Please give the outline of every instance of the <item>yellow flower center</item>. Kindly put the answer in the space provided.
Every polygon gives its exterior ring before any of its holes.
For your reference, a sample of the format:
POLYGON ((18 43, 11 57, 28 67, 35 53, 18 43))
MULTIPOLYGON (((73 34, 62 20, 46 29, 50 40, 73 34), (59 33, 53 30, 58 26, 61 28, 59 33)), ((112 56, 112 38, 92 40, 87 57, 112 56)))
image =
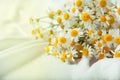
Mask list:
POLYGON ((33 34, 35 34, 34 28, 31 32, 33 34))
POLYGON ((64 14, 64 19, 67 20, 69 19, 69 13, 67 12, 65 13, 64 14))
POLYGON ((48 42, 50 43, 51 42, 51 38, 48 38, 48 42))
POLYGON ((103 7, 102 8, 106 6, 107 4, 106 0, 100 0, 99 5, 101 6, 99 7, 103 7))
POLYGON ((76 0, 75 2, 75 6, 79 7, 80 6, 82 5, 82 1, 80 0, 76 0))
POLYGON ((76 45, 76 50, 80 51, 81 49, 82 51, 83 47, 80 43, 79 45, 76 45))
POLYGON ((62 21, 63 20, 59 17, 57 18, 57 22, 60 24, 62 21))
POLYGON ((87 49, 83 49, 83 52, 82 52, 84 56, 88 57, 89 55, 89 53, 87 49))
POLYGON ((55 42, 54 44, 54 48, 56 48, 58 44, 58 43, 55 42))
POLYGON ((63 37, 59 37, 61 38, 59 39, 61 44, 65 44, 66 42, 66 38, 62 36, 63 37))
POLYGON ((61 10, 59 8, 57 11, 58 16, 59 15, 61 14, 61 10))
POLYGON ((101 36, 103 37, 101 38, 104 44, 105 42, 106 44, 105 36, 101 36))
POLYGON ((88 21, 90 19, 90 15, 89 14, 85 12, 86 13, 83 13, 81 17, 83 21, 88 21))
POLYGON ((104 58, 104 54, 103 53, 98 55, 98 59, 100 60, 104 58))
POLYGON ((36 28, 36 32, 40 33, 40 31, 41 33, 40 28, 36 28))
POLYGON ((53 52, 53 56, 55 57, 59 54, 57 52, 53 52))
POLYGON ((55 43, 58 43, 58 37, 55 38, 55 43))
POLYGON ((114 42, 119 45, 120 43, 120 37, 116 37, 115 39, 114 37, 114 42))
POLYGON ((108 46, 104 46, 102 50, 103 52, 108 53, 109 51, 109 47, 108 46))
POLYGON ((106 11, 106 12, 108 15, 111 10, 107 8, 106 11))
POLYGON ((46 47, 45 52, 48 54, 50 50, 50 48, 48 47, 46 47))
POLYGON ((54 14, 51 10, 48 15, 50 17, 48 18, 53 18, 54 16, 54 14))
POLYGON ((92 44, 95 44, 97 40, 96 38, 92 38, 92 42, 91 40, 92 44))
POLYGON ((108 21, 109 24, 113 24, 115 21, 113 16, 111 15, 109 20, 108 21))
POLYGON ((43 34, 41 33, 39 33, 39 37, 42 38, 43 38, 43 34))
POLYGON ((107 43, 107 41, 111 41, 112 39, 112 35, 108 34, 107 33, 104 37, 104 39, 107 43))
POLYGON ((54 33, 52 29, 49 30, 49 35, 52 35, 54 33))
POLYGON ((97 33, 99 37, 100 36, 102 35, 102 31, 100 30, 99 29, 97 33))
POLYGON ((72 56, 73 58, 72 52, 70 52, 69 55, 68 59, 71 60, 72 60, 72 56))
POLYGON ((105 16, 103 14, 101 17, 100 15, 100 20, 101 22, 105 22, 106 20, 105 16))
POLYGON ((70 34, 72 37, 76 37, 78 35, 78 31, 74 29, 70 32, 70 34))
POLYGON ((120 7, 117 8, 117 12, 120 16, 120 7))
POLYGON ((67 59, 66 53, 62 53, 60 60, 63 62, 65 62, 66 57, 67 59))
POLYGON ((74 14, 75 13, 76 9, 74 6, 71 10, 74 14))
POLYGON ((93 32, 92 30, 88 30, 88 36, 91 36, 93 32))
POLYGON ((70 44, 70 46, 74 46, 75 45, 75 41, 73 39, 70 44))
POLYGON ((114 58, 120 58, 120 51, 116 51, 114 54, 114 58))
POLYGON ((102 43, 98 42, 98 47, 102 47, 102 43))

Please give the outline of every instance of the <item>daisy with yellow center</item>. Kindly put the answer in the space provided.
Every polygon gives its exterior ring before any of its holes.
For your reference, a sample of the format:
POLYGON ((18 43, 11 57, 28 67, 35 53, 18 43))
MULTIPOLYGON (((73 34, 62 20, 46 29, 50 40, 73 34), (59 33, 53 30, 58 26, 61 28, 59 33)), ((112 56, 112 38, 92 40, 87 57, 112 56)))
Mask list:
POLYGON ((98 30, 97 33, 98 36, 102 36, 102 31, 100 30, 98 30))
POLYGON ((52 43, 51 42, 51 38, 49 36, 48 40, 48 44, 52 43))
POLYGON ((33 36, 35 34, 35 30, 33 28, 31 32, 32 34, 33 36))
POLYGON ((51 10, 48 14, 49 18, 53 18, 54 16, 54 12, 52 11, 51 10))
POLYGON ((76 9, 74 6, 71 10, 74 14, 75 13, 76 9))
POLYGON ((42 33, 41 32, 40 28, 36 28, 36 32, 38 33, 42 33))
POLYGON ((108 22, 111 26, 115 21, 114 16, 110 15, 110 20, 109 18, 108 22))
POLYGON ((75 6, 80 7, 82 4, 82 0, 76 0, 75 2, 75 6))
POLYGON ((91 36, 93 32, 93 30, 88 30, 87 34, 88 32, 88 36, 91 36))
POLYGON ((100 28, 104 29, 102 28, 108 28, 109 27, 108 18, 109 15, 105 14, 103 13, 105 12, 99 12, 98 16, 97 14, 98 18, 98 23, 100 24, 100 28))
POLYGON ((58 9, 56 13, 58 14, 56 15, 60 15, 62 11, 59 9, 58 9))
POLYGON ((56 47, 57 49, 58 44, 59 43, 55 43, 53 44, 55 49, 56 47))
POLYGON ((49 30, 49 35, 53 35, 54 33, 52 29, 49 30))
POLYGON ((76 37, 78 35, 78 31, 74 29, 70 32, 70 34, 72 37, 76 37))
POLYGON ((111 34, 107 34, 104 36, 104 40, 107 42, 112 41, 113 38, 111 34))
POLYGON ((120 51, 115 51, 114 54, 114 58, 120 58, 120 51))
POLYGON ((98 55, 98 59, 100 60, 104 58, 104 53, 102 53, 98 55))
POLYGON ((83 35, 83 32, 81 31, 77 28, 70 30, 69 33, 72 40, 74 39, 75 42, 77 42, 79 38, 79 37, 83 35))
POLYGON ((45 51, 47 55, 50 51, 50 47, 48 45, 45 50, 45 51))
POLYGON ((100 42, 97 43, 97 44, 100 49, 102 47, 102 43, 100 42))
POLYGON ((53 43, 55 49, 56 47, 57 49, 58 43, 58 37, 56 37, 54 41, 54 45, 53 43))
POLYGON ((101 8, 105 7, 107 4, 106 0, 100 0, 99 5, 101 8))
POLYGON ((42 33, 39 33, 39 37, 42 38, 44 37, 42 33))
POLYGON ((61 17, 57 17, 57 19, 56 20, 58 24, 59 22, 59 25, 62 21, 61 17))
POLYGON ((67 40, 66 39, 64 36, 62 36, 59 38, 59 42, 62 44, 65 44, 67 40))
POLYGON ((55 57, 58 56, 58 52, 54 51, 56 52, 53 52, 53 56, 55 57))
POLYGON ((96 38, 92 38, 91 41, 92 44, 95 44, 97 40, 96 38))
POLYGON ((63 16, 64 20, 68 20, 70 16, 68 12, 65 12, 63 16))
POLYGON ((108 53, 110 50, 108 46, 104 46, 102 50, 103 53, 108 53))
POLYGON ((83 50, 83 46, 81 44, 77 44, 79 45, 76 45, 76 50, 78 51, 83 50))
POLYGON ((70 46, 74 46, 76 42, 75 43, 74 39, 70 42, 70 46))
POLYGON ((117 12, 120 16, 120 7, 117 8, 117 12))
POLYGON ((62 62, 66 62, 65 61, 67 57, 65 52, 64 51, 61 55, 60 59, 62 62))
POLYGON ((68 56, 68 60, 70 60, 70 62, 73 58, 73 53, 71 52, 69 52, 68 56))
POLYGON ((114 40, 114 41, 118 46, 120 43, 120 37, 115 37, 114 40))
POLYGON ((89 56, 89 52, 88 49, 83 49, 82 52, 83 56, 88 57, 89 56))
POLYGON ((106 22, 106 17, 103 15, 100 16, 100 21, 102 22, 106 22))
POLYGON ((72 58, 78 56, 75 54, 79 53, 74 49, 71 47, 67 50, 67 57, 68 61, 74 61, 74 58, 72 58))
POLYGON ((90 20, 90 16, 87 12, 83 12, 85 13, 82 13, 81 18, 83 21, 88 22, 86 21, 90 20))

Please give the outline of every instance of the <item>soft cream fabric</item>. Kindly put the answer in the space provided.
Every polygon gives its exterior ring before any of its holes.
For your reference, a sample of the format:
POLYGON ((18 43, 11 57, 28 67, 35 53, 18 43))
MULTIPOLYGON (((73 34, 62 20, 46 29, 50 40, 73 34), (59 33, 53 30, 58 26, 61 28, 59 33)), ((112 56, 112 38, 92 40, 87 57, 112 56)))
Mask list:
MULTIPOLYGON (((30 17, 38 17, 43 16, 46 14, 47 10, 46 10, 48 5, 53 6, 51 1, 55 1, 54 4, 54 5, 59 6, 56 4, 61 4, 58 2, 64 2, 64 0, 21 0, 0 0, 0 43, 0 80, 45 80, 43 79, 48 80, 48 79, 55 80, 53 79, 60 80, 70 80, 72 79, 71 75, 72 76, 71 70, 73 69, 73 66, 61 62, 57 59, 51 56, 46 56, 44 53, 44 49, 47 44, 46 41, 42 40, 33 40, 32 37, 33 37, 30 32, 32 27, 28 24, 28 21, 30 17)), ((48 27, 44 25, 46 24, 41 24, 43 28, 48 27)), ((46 33, 46 32, 44 29, 44 33, 46 33)))

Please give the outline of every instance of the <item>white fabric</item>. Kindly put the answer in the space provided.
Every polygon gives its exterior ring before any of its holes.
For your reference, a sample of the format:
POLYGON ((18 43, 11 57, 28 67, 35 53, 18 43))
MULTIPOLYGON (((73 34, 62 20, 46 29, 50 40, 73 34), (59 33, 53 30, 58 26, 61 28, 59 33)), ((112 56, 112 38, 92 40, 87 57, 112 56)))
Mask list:
MULTIPOLYGON (((90 68, 88 65, 87 59, 82 61, 77 65, 69 65, 65 63, 63 63, 59 60, 51 56, 48 56, 44 54, 44 49, 47 44, 44 40, 33 40, 30 31, 31 31, 31 27, 28 23, 29 18, 32 17, 37 17, 44 16, 47 11, 47 9, 46 11, 48 5, 53 6, 51 1, 55 1, 54 4, 54 5, 58 6, 57 4, 63 3, 65 1, 63 0, 15 0, 0 0, 0 48, 0 80, 49 80, 71 80, 71 79, 75 80, 79 79, 81 80, 81 78, 82 77, 82 79, 92 79, 90 80, 96 79, 96 80, 100 79, 120 79, 119 76, 120 71, 119 66, 120 60, 118 59, 112 60, 105 60, 107 59, 98 62, 95 64, 90 68), (83 73, 81 72, 84 72, 84 74, 85 75, 81 76, 78 75, 83 73), (98 75, 94 72, 99 72, 99 75, 98 75), (106 73, 107 75, 106 77, 104 76, 106 73), (101 67, 99 67, 103 65, 105 66, 101 67), (109 66, 110 68, 106 70, 109 66), (76 74, 77 74, 77 76, 73 76, 76 74), (105 74, 102 75, 102 72, 103 73, 105 74), (104 77, 102 78, 101 75, 104 77), (96 75, 98 76, 93 76, 96 75), (80 65, 80 69, 79 67, 80 65), (110 75, 109 73, 110 71, 110 75)), ((40 24, 44 27, 47 27, 43 25, 45 24, 40 24)))

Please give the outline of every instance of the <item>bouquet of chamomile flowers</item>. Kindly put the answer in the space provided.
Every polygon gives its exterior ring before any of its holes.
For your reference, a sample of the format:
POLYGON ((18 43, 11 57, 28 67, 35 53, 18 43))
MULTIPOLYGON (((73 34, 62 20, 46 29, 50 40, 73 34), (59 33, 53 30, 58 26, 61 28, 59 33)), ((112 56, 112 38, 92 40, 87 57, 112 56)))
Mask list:
MULTIPOLYGON (((52 55, 57 58, 61 60, 63 62, 68 62, 76 63, 76 61, 80 60, 83 56, 92 59, 92 57, 94 57, 98 60, 105 58, 120 58, 120 51, 115 49, 119 44, 120 46, 120 6, 119 6, 116 4, 114 4, 108 0, 71 0, 65 4, 64 5, 63 7, 56 10, 49 9, 48 16, 47 16, 50 20, 49 26, 49 30, 48 35, 49 35, 48 40, 48 44, 45 50, 47 55, 52 55)), ((42 38, 43 38, 44 35, 42 33, 39 28, 35 28, 37 29, 32 30, 32 34, 33 34, 42 38)), ((41 20, 41 18, 37 18, 39 19, 30 19, 30 23, 39 23, 41 20)))

